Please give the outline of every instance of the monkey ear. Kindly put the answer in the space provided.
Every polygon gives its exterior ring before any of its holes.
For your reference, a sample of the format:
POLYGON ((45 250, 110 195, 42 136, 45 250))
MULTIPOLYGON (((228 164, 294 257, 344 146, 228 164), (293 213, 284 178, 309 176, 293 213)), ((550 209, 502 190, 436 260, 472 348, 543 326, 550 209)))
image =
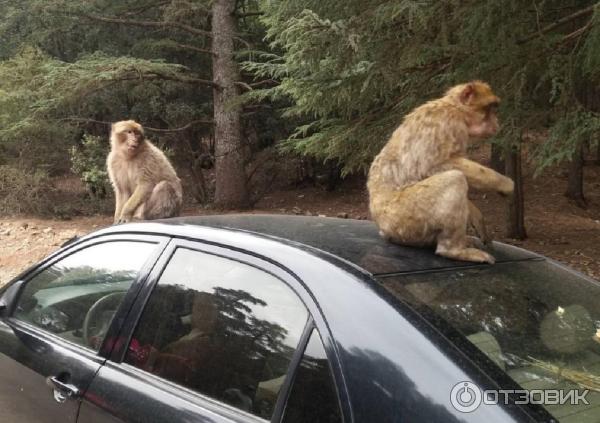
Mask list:
POLYGON ((464 104, 468 104, 475 94, 475 88, 473 83, 467 83, 460 94, 460 101, 464 104))

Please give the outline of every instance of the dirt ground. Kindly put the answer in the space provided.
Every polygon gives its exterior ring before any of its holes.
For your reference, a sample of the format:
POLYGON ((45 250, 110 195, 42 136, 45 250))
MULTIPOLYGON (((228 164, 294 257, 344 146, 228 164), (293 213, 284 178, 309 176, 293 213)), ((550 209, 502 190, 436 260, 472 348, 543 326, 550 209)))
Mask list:
MULTIPOLYGON (((554 169, 537 178, 532 178, 531 172, 525 171, 525 213, 528 238, 522 241, 505 238, 506 205, 500 196, 493 194, 472 193, 471 197, 484 213, 490 230, 496 239, 532 250, 563 262, 595 278, 600 280, 600 182, 586 183, 585 191, 589 206, 586 210, 580 209, 565 198, 562 194, 566 186, 566 175, 562 169, 554 169)), ((56 249, 64 242, 75 235, 82 235, 110 224, 112 219, 107 214, 91 217, 80 217, 69 220, 55 220, 26 217, 0 218, 0 284, 5 283, 21 271, 56 249)), ((320 187, 308 186, 274 192, 265 196, 250 213, 308 214, 359 219, 367 219, 367 198, 363 180, 357 179, 345 182, 341 188, 333 192, 327 192, 320 187)), ((587 166, 585 170, 585 181, 600 181, 600 166, 587 166)), ((185 215, 215 213, 209 209, 192 207, 185 210, 185 215)))

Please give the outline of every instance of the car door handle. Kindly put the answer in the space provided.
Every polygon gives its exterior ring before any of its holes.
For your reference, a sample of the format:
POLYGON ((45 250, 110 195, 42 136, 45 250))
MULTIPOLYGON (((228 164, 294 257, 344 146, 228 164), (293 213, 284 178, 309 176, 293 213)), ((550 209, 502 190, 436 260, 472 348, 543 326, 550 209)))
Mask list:
POLYGON ((80 396, 80 390, 74 385, 70 384, 60 381, 58 377, 52 376, 47 378, 47 384, 52 388, 58 391, 65 396, 69 398, 74 398, 80 396))

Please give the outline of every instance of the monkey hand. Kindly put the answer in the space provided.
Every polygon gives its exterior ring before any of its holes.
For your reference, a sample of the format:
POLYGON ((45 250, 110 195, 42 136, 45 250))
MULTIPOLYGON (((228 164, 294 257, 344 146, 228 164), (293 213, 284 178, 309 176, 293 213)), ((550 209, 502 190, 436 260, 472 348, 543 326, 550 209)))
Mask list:
POLYGON ((118 224, 127 223, 132 221, 133 220, 133 216, 131 215, 122 214, 119 219, 114 223, 118 224))
POLYGON ((503 177, 498 187, 498 191, 501 195, 506 196, 511 196, 514 192, 514 181, 511 179, 507 177, 503 177))

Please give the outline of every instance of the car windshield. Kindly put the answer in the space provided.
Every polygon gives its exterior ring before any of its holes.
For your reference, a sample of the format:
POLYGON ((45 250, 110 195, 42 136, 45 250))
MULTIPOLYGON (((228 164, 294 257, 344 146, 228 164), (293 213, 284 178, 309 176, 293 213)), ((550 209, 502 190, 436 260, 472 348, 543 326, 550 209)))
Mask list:
POLYGON ((545 260, 529 260, 467 269, 378 277, 384 286, 396 296, 411 304, 438 326, 449 324, 463 335, 525 390, 577 390, 581 393, 588 391, 584 398, 590 403, 543 405, 551 414, 562 422, 600 422, 600 284, 585 278, 545 260))

